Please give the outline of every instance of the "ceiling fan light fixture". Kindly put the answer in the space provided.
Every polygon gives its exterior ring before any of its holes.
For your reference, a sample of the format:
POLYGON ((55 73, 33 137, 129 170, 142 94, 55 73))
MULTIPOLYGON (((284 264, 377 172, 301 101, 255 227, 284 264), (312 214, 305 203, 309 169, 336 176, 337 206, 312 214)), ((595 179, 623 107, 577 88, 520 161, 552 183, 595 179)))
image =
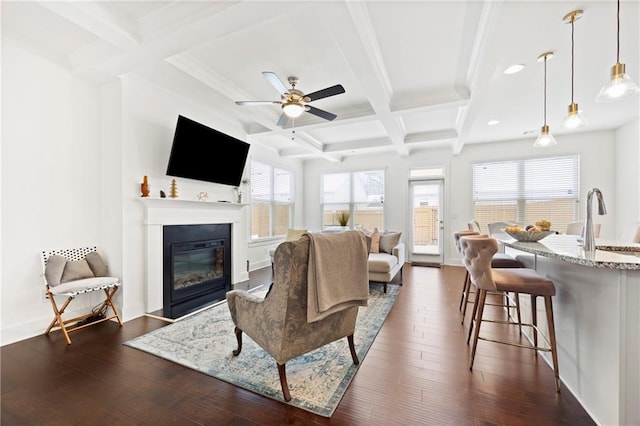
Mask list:
POLYGON ((611 78, 602 88, 596 98, 596 102, 607 102, 625 98, 640 92, 640 88, 638 86, 626 73, 626 69, 625 64, 620 62, 620 0, 617 0, 617 47, 616 62, 611 69, 611 78))
POLYGON ((302 104, 294 102, 285 102, 287 103, 283 103, 282 107, 284 114, 291 118, 296 118, 302 115, 302 114, 305 110, 304 106, 302 104))
POLYGON ((545 147, 552 146, 557 144, 557 142, 553 135, 549 131, 549 126, 545 124, 542 127, 540 133, 533 146, 536 147, 545 147))

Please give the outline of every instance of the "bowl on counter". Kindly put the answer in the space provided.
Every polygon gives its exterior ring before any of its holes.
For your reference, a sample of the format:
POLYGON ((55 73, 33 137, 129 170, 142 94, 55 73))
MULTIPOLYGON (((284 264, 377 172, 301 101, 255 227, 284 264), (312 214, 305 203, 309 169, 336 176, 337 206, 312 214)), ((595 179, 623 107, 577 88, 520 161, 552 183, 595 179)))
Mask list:
POLYGON ((523 242, 536 242, 548 236, 548 235, 555 234, 555 232, 550 230, 544 231, 528 231, 524 230, 518 231, 511 231, 504 229, 503 231, 510 236, 518 241, 523 242))

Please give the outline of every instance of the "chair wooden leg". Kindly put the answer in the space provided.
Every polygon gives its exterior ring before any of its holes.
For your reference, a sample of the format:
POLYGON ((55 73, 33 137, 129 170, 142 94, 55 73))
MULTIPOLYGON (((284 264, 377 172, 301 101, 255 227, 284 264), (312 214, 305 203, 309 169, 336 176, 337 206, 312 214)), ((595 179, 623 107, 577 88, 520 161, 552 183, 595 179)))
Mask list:
POLYGON ((468 296, 467 293, 469 290, 470 280, 468 271, 466 271, 465 274, 464 283, 462 289, 459 305, 459 310, 462 311, 463 304, 465 300, 466 300, 468 296))
POLYGON ((476 289, 478 302, 476 303, 477 309, 477 313, 475 318, 474 337, 471 352, 469 365, 469 369, 472 370, 473 365, 476 351, 479 334, 481 326, 482 318, 485 302, 487 291, 480 288, 476 289))
POLYGON ((519 333, 521 336, 522 332, 522 322, 520 306, 519 293, 515 291, 514 295, 516 307, 516 313, 518 325, 519 333))
MULTIPOLYGON (((464 320, 466 315, 467 306, 469 301, 469 297, 471 293, 471 288, 473 284, 472 285, 470 277, 469 275, 468 281, 466 285, 466 291, 464 297, 464 301, 462 309, 462 317, 461 324, 464 324, 464 320)), ((477 291, 476 293, 476 302, 477 300, 477 291)), ((472 317, 472 322, 473 320, 473 315, 472 317)), ((475 309, 474 312, 475 314, 475 309)))
POLYGON ((280 379, 284 400, 288 402, 292 399, 291 398, 287 382, 286 375, 285 364, 279 364, 278 362, 278 371, 280 379))
POLYGON ((235 327, 234 331, 237 341, 238 346, 237 349, 232 351, 233 356, 237 356, 240 354, 242 347, 242 330, 237 327, 235 327))
POLYGON ((560 384, 557 351, 555 331, 554 318, 552 304, 552 296, 544 296, 549 338, 553 363, 554 374, 555 378, 556 392, 560 392, 560 384))
POLYGON ((108 318, 116 318, 120 326, 124 325, 121 320, 120 316, 114 303, 112 298, 118 289, 118 287, 114 287, 111 289, 104 289, 105 295, 106 295, 106 299, 102 306, 108 308, 110 307, 113 313, 114 314, 108 318))
MULTIPOLYGON (((476 316, 479 299, 480 295, 477 289, 476 291, 474 304, 470 321, 467 340, 467 344, 469 344, 473 330, 474 326, 474 324, 476 321, 476 316)), ((486 291, 485 293, 485 298, 486 296, 486 291)))
POLYGON ((359 360, 355 349, 354 340, 354 336, 352 335, 348 335, 350 336, 347 336, 349 347, 352 358, 353 361, 355 365, 359 365, 359 360))
POLYGON ((49 326, 46 330, 45 334, 49 334, 51 330, 55 327, 60 327, 63 334, 68 345, 70 345, 71 341, 68 333, 66 327, 66 325, 62 317, 65 310, 69 304, 73 299, 73 297, 68 297, 61 308, 58 308, 54 298, 53 294, 49 293, 48 297, 52 306, 55 316, 49 326))
MULTIPOLYGON (((536 297, 535 295, 531 295, 531 309, 532 323, 534 327, 532 327, 533 339, 533 344, 536 348, 538 345, 537 322, 537 302, 536 297)), ((538 352, 537 350, 535 351, 534 352, 537 357, 538 352)))

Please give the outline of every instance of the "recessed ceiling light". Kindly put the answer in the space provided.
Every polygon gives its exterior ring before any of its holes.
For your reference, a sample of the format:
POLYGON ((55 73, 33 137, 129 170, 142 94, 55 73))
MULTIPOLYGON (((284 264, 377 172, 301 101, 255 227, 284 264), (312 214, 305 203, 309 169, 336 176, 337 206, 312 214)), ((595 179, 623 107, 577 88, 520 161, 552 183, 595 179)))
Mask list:
POLYGON ((504 74, 514 74, 521 71, 525 68, 525 65, 523 64, 515 64, 510 66, 504 70, 504 74))
POLYGON ((499 124, 499 121, 497 120, 491 120, 487 123, 489 126, 493 126, 499 124))

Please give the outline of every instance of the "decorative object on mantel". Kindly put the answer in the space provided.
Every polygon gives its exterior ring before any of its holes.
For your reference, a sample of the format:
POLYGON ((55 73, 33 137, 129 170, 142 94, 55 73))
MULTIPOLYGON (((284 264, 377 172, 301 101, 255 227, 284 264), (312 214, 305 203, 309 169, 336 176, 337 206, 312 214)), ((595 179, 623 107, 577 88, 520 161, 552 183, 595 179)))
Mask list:
POLYGON ((166 193, 162 190, 159 191, 160 197, 161 198, 166 198, 166 193))
POLYGON ((177 183, 175 179, 172 179, 171 184, 169 196, 171 198, 178 198, 178 196, 177 183))
POLYGON ((143 182, 140 184, 142 197, 148 197, 150 193, 150 188, 147 175, 146 174, 143 178, 143 182))
POLYGON ((244 185, 248 185, 250 181, 246 178, 241 181, 241 186, 235 187, 234 186, 234 190, 236 194, 236 202, 238 203, 242 203, 243 201, 243 192, 242 188, 244 185))
POLYGON ((204 192, 199 192, 196 197, 198 201, 207 201, 208 199, 208 193, 203 191, 204 192))

